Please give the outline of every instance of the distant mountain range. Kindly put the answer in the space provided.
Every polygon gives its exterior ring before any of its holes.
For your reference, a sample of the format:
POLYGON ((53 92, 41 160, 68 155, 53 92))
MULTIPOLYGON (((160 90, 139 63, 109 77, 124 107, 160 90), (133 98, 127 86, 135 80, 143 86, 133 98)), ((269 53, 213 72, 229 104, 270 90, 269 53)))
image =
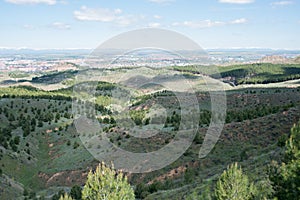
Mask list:
POLYGON ((36 55, 55 54, 77 54, 75 55, 82 54, 86 55, 88 54, 93 50, 91 49, 38 49, 20 48, 0 48, 0 55, 17 55, 15 54, 23 55, 21 54, 30 55, 36 55))
MULTIPOLYGON (((82 49, 81 48, 75 49, 69 48, 71 49, 41 49, 21 48, 10 48, 0 47, 0 54, 57 54, 74 53, 79 54, 77 53, 84 54, 88 54, 94 50, 94 49, 90 48, 82 49)), ((204 49, 205 51, 210 52, 256 52, 265 53, 270 52, 278 54, 286 54, 284 53, 291 54, 300 54, 300 49, 298 50, 280 49, 260 48, 217 48, 213 49, 204 49)))

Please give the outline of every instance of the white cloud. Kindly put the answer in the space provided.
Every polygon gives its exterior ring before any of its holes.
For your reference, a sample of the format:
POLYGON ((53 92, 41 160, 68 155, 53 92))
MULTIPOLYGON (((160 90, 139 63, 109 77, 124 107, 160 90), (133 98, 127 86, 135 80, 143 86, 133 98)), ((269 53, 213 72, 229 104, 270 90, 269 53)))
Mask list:
POLYGON ((220 3, 224 3, 239 4, 245 4, 252 3, 256 0, 219 0, 220 3))
POLYGON ((114 12, 116 14, 121 14, 122 12, 122 10, 120 9, 115 9, 114 12))
POLYGON ((159 15, 157 15, 152 16, 156 19, 161 19, 163 17, 159 15))
POLYGON ((36 28, 34 26, 29 24, 25 24, 24 26, 23 24, 23 28, 28 30, 32 30, 36 28))
POLYGON ((117 16, 119 14, 122 12, 120 9, 112 10, 102 8, 94 9, 85 7, 87 6, 82 6, 80 10, 81 11, 74 11, 74 15, 77 20, 86 21, 94 21, 109 22, 113 21, 117 16))
POLYGON ((176 22, 171 25, 175 26, 184 26, 192 28, 206 28, 215 26, 219 26, 224 24, 223 22, 207 20, 202 20, 204 21, 196 21, 198 22, 192 21, 186 21, 179 23, 181 22, 176 22))
POLYGON ((169 3, 174 1, 176 0, 147 0, 154 3, 162 4, 167 3, 169 3))
POLYGON ((217 26, 221 26, 233 24, 243 24, 247 22, 248 21, 244 18, 240 18, 242 19, 238 19, 231 21, 227 22, 219 21, 206 20, 200 21, 192 21, 176 22, 171 25, 175 26, 183 26, 191 28, 208 28, 217 26))
POLYGON ((271 5, 274 6, 282 6, 289 5, 293 4, 293 1, 278 1, 276 2, 272 2, 271 5))
POLYGON ((237 19, 230 22, 230 24, 243 24, 247 23, 247 19, 243 18, 239 18, 241 19, 237 19))
POLYGON ((153 23, 149 23, 148 26, 151 28, 157 28, 161 26, 161 24, 156 22, 151 22, 153 23))
POLYGON ((134 23, 138 20, 135 16, 131 15, 127 15, 123 16, 120 16, 115 19, 114 22, 115 23, 118 25, 123 26, 128 26, 134 23))
POLYGON ((55 22, 51 24, 51 27, 59 30, 68 30, 72 27, 68 24, 67 24, 60 22, 55 22))
POLYGON ((114 9, 114 10, 103 8, 99 8, 95 9, 93 8, 89 8, 85 6, 82 6, 80 10, 81 11, 74 11, 74 15, 75 19, 82 21, 92 21, 107 22, 111 22, 122 26, 126 26, 131 24, 136 21, 139 18, 132 15, 121 15, 123 10, 119 9, 114 9))
POLYGON ((55 0, 4 0, 7 2, 15 4, 44 4, 53 5, 57 3, 57 1, 55 0))

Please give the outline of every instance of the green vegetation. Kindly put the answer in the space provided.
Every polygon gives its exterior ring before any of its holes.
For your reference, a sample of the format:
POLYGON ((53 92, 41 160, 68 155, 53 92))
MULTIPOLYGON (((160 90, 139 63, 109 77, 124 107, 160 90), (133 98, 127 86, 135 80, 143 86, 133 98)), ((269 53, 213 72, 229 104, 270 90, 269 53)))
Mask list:
MULTIPOLYGON (((298 128, 293 129, 295 133, 287 134, 288 130, 300 117, 300 88, 252 88, 227 91, 227 108, 226 123, 219 141, 208 156, 200 160, 198 154, 212 117, 209 93, 201 92, 196 93, 199 102, 200 114, 199 128, 191 146, 177 161, 160 170, 142 174, 129 174, 128 181, 132 186, 127 183, 127 179, 120 173, 101 165, 98 170, 89 172, 88 182, 82 190, 88 169, 95 168, 97 162, 86 149, 86 144, 82 143, 73 123, 72 106, 72 97, 75 84, 67 88, 50 91, 46 91, 28 86, 9 87, 0 89, 0 186, 6 190, 0 194, 0 198, 9 199, 23 198, 32 199, 45 197, 57 200, 67 192, 67 199, 84 199, 91 193, 97 197, 99 191, 108 191, 99 194, 115 194, 112 198, 118 198, 119 192, 115 189, 118 184, 127 189, 121 192, 133 198, 133 188, 136 199, 221 199, 231 195, 234 189, 226 187, 235 184, 241 184, 242 199, 247 199, 250 195, 252 199, 294 199, 299 193, 298 174, 299 170, 297 136, 298 128), (274 160, 271 173, 267 174, 268 165, 274 160), (101 172, 105 172, 109 177, 102 176, 101 172), (239 166, 231 165, 239 161, 239 166), (227 165, 227 171, 222 172, 227 165), (83 193, 87 194, 84 198, 83 193)), ((148 138, 137 138, 132 136, 130 128, 121 126, 116 122, 122 122, 122 116, 117 115, 117 109, 110 107, 111 102, 118 100, 113 97, 112 90, 121 90, 129 92, 129 88, 123 88, 115 84, 101 82, 96 84, 95 103, 74 98, 76 102, 75 108, 80 111, 95 107, 96 111, 87 110, 87 117, 98 119, 103 131, 97 134, 105 133, 111 142, 123 149, 134 152, 153 152, 171 142, 179 129, 182 115, 191 115, 192 109, 183 114, 174 93, 170 91, 159 91, 138 96, 132 96, 129 103, 129 115, 142 131, 152 128, 159 130, 156 135, 148 138), (157 103, 167 111, 162 113, 152 108, 157 103)), ((222 75, 235 75, 230 81, 234 81, 238 84, 246 83, 245 80, 255 81, 257 77, 267 80, 276 77, 294 78, 282 69, 298 66, 290 65, 276 65, 264 64, 254 65, 219 67, 222 75), (261 76, 269 67, 274 67, 274 76, 261 76), (244 74, 235 68, 247 68, 248 72, 244 74)), ((191 66, 175 68, 183 71, 187 79, 198 80, 197 68, 191 66)), ((64 77, 63 73, 41 76, 39 83, 57 83, 64 77)), ((72 82, 72 72, 67 72, 67 81, 72 82)), ((216 76, 212 70, 205 73, 216 76)), ((94 147, 101 150, 102 146, 96 144, 94 147)), ((134 91, 136 95, 142 93, 138 91, 134 91)), ((133 133, 140 133, 134 129, 133 133)), ((87 132, 83 136, 92 134, 87 132)))
POLYGON ((212 67, 206 66, 194 66, 174 67, 174 71, 175 70, 183 72, 188 72, 194 74, 202 74, 211 76, 218 79, 221 78, 226 78, 226 81, 233 82, 237 85, 244 84, 259 84, 259 83, 263 84, 280 82, 289 80, 298 79, 300 78, 300 64, 281 64, 259 63, 255 64, 248 64, 225 66, 220 66, 216 67, 218 71, 212 67))
POLYGON ((300 122, 292 128, 290 136, 286 142, 284 155, 283 162, 279 165, 275 160, 270 167, 269 174, 275 193, 274 195, 280 200, 288 199, 295 200, 299 198, 300 194, 300 173, 299 175, 300 169, 300 122))
POLYGON ((224 67, 220 67, 218 68, 222 77, 233 77, 236 84, 257 84, 262 83, 262 84, 279 82, 296 79, 300 78, 300 64, 277 64, 261 63, 256 64, 238 65, 224 67))
POLYGON ((0 97, 5 98, 13 98, 20 97, 24 99, 33 99, 37 98, 44 99, 61 100, 65 100, 70 101, 72 98, 67 94, 62 91, 48 91, 40 90, 34 87, 28 86, 17 86, 15 87, 1 88, 0 93, 0 97))
POLYGON ((142 125, 144 119, 146 115, 146 111, 142 110, 130 110, 129 114, 130 114, 131 119, 135 122, 136 125, 142 125))
POLYGON ((115 172, 113 168, 112 169, 108 167, 102 162, 96 169, 94 173, 91 171, 89 172, 87 181, 82 191, 82 199, 85 200, 133 200, 135 199, 133 190, 127 182, 127 177, 124 176, 122 172, 115 172))
POLYGON ((64 190, 60 190, 58 193, 53 195, 51 199, 52 200, 60 200, 60 199, 65 197, 68 198, 69 198, 69 195, 67 193, 66 194, 64 190))
POLYGON ((59 200, 73 200, 68 194, 64 194, 66 195, 60 197, 59 200))
POLYGON ((9 77, 13 78, 14 79, 18 79, 22 78, 29 77, 29 73, 26 73, 18 71, 14 71, 9 73, 9 77))
POLYGON ((247 200, 251 199, 254 195, 255 188, 254 187, 253 183, 250 183, 248 178, 247 175, 244 175, 241 168, 238 167, 237 163, 233 163, 235 164, 230 165, 227 170, 223 172, 218 181, 216 185, 215 195, 217 200, 228 200, 226 199, 235 200, 247 200))
POLYGON ((80 186, 76 185, 72 187, 70 192, 70 196, 75 200, 81 200, 82 198, 82 188, 80 186))
POLYGON ((58 199, 60 200, 73 200, 72 197, 71 197, 67 194, 65 194, 58 199))
POLYGON ((78 72, 77 70, 66 70, 68 71, 57 72, 44 75, 40 76, 41 77, 36 77, 32 78, 32 82, 35 83, 50 84, 59 83, 68 79, 70 79, 75 78, 75 77, 78 72))
POLYGON ((222 77, 232 77, 235 83, 239 85, 240 84, 255 84, 262 83, 262 84, 279 82, 296 79, 300 78, 300 64, 278 64, 260 63, 257 64, 241 65, 237 65, 226 67, 219 67, 219 70, 222 77))
POLYGON ((221 174, 216 183, 214 191, 215 195, 214 196, 210 195, 210 189, 206 189, 199 193, 195 189, 192 194, 188 195, 186 199, 205 199, 228 200, 226 199, 235 200, 269 199, 288 200, 295 200, 299 199, 300 191, 300 177, 299 173, 300 159, 300 121, 291 129, 291 133, 289 137, 286 141, 285 149, 282 163, 279 165, 275 160, 270 164, 268 170, 269 177, 264 178, 266 179, 257 180, 255 184, 248 177, 236 163, 229 165, 225 171, 221 174))

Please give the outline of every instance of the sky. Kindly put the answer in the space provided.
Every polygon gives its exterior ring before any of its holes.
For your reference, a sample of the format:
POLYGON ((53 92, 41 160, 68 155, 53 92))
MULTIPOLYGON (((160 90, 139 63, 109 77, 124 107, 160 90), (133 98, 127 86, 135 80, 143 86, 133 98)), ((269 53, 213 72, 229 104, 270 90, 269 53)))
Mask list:
POLYGON ((183 34, 196 42, 204 49, 225 48, 261 48, 284 49, 295 49, 300 50, 300 0, 175 0, 0 0, 0 47, 11 48, 56 49, 76 49, 85 48, 92 49, 114 36, 135 29, 152 27, 172 30, 183 34))

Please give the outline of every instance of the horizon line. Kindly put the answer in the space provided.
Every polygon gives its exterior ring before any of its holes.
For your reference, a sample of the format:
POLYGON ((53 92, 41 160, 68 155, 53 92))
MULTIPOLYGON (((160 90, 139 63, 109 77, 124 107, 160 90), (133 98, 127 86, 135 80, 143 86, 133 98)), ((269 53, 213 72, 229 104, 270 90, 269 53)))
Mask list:
MULTIPOLYGON (((296 49, 297 48, 279 48, 261 47, 212 47, 210 48, 201 48, 204 50, 271 50, 276 51, 280 50, 293 51, 300 51, 300 48, 296 49)), ((0 50, 19 50, 17 51, 24 50, 42 51, 47 50, 54 50, 59 51, 64 50, 68 51, 77 50, 93 50, 98 48, 91 48, 87 47, 79 48, 41 48, 21 47, 0 47, 0 50)), ((184 50, 183 48, 182 50, 184 50)))

